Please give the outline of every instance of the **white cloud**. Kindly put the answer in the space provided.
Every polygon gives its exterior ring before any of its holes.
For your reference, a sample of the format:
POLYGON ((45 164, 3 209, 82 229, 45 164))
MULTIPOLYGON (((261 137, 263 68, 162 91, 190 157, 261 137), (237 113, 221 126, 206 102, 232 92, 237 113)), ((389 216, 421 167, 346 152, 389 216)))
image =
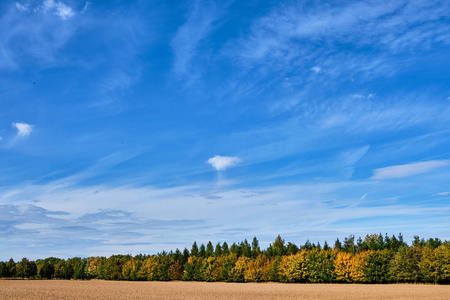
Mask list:
POLYGON ((427 172, 435 168, 445 166, 449 164, 449 160, 431 160, 433 161, 428 161, 408 164, 391 166, 383 168, 375 169, 372 178, 373 179, 377 180, 381 179, 400 178, 406 177, 423 173, 427 172))
POLYGON ((17 135, 23 137, 29 136, 31 133, 33 129, 33 126, 26 123, 12 123, 12 126, 16 128, 18 131, 17 135))
POLYGON ((55 14, 59 16, 64 20, 71 18, 74 14, 73 10, 69 7, 61 3, 58 3, 56 8, 56 12, 55 14))
POLYGON ((212 165, 217 171, 228 169, 226 168, 231 167, 242 161, 240 158, 236 157, 229 157, 216 155, 212 158, 211 158, 206 162, 212 165))
POLYGON ((28 11, 28 7, 27 7, 24 5, 18 2, 16 2, 15 5, 18 10, 23 11, 28 11))
MULTIPOLYGON (((352 233, 363 236, 369 232, 401 230, 407 241, 414 235, 427 236, 441 230, 445 232, 439 238, 448 239, 449 225, 444 221, 450 206, 443 202, 439 208, 423 204, 380 202, 376 195, 364 198, 364 206, 357 205, 360 197, 370 185, 353 182, 319 183, 266 186, 262 189, 224 189, 212 192, 203 184, 165 188, 158 188, 150 186, 123 186, 119 185, 75 186, 68 188, 58 188, 59 184, 53 182, 43 185, 25 184, 0 191, 2 217, 0 223, 6 229, 0 241, 11 241, 10 245, 26 252, 14 252, 14 259, 24 257, 26 253, 34 255, 33 259, 41 257, 50 251, 56 256, 71 257, 78 255, 89 256, 101 255, 105 252, 110 254, 125 253, 154 253, 164 250, 182 249, 196 240, 201 243, 210 240, 214 243, 221 241, 236 242, 255 235, 259 238, 262 246, 266 247, 279 234, 289 240, 303 243, 307 237, 314 237, 321 242, 352 233), (56 237, 69 234, 64 245, 56 243, 56 237), (221 201, 214 201, 204 195, 221 196, 221 201), (82 238, 71 239, 70 236, 82 236, 90 242, 84 244, 82 238), (324 231, 321 235, 308 233, 316 230, 324 231), (341 192, 352 190, 351 195, 341 192), (36 198, 40 202, 31 202, 36 198), (124 234, 119 239, 118 233, 124 234), (392 221, 386 222, 387 217, 392 221), (292 219, 298 220, 293 224, 292 219)), ((0 247, 0 260, 9 259, 11 250, 0 247)), ((383 187, 384 183, 371 182, 371 185, 383 187)))
POLYGON ((433 194, 433 196, 445 196, 450 195, 450 191, 448 192, 444 192, 433 194))
POLYGON ((315 66, 310 69, 310 70, 316 73, 317 74, 321 72, 321 67, 317 66, 315 66))
POLYGON ((65 20, 70 18, 74 16, 75 14, 71 7, 68 6, 61 2, 56 2, 53 0, 45 0, 43 3, 43 10, 44 12, 53 11, 55 15, 59 16, 61 19, 65 20))

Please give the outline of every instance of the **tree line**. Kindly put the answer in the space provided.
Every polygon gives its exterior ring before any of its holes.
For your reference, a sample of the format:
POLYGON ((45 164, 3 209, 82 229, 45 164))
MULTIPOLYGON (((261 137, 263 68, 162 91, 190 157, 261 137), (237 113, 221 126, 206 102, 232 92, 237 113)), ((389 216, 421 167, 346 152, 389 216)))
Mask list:
POLYGON ((279 236, 266 250, 261 250, 258 240, 255 236, 250 244, 247 240, 229 245, 225 242, 214 245, 210 242, 199 246, 194 242, 190 250, 163 252, 153 255, 115 255, 108 257, 71 258, 66 260, 53 257, 31 261, 24 257, 19 263, 11 259, 7 262, 0 262, 0 278, 59 279, 94 279, 148 281, 154 280, 163 281, 175 280, 194 281, 261 282, 269 281, 291 283, 303 282, 316 283, 400 283, 450 283, 450 241, 442 241, 438 238, 425 240, 416 236, 410 246, 405 243, 401 234, 392 236, 377 234, 369 234, 364 239, 348 236, 341 242, 338 238, 333 246, 316 244, 308 241, 303 245, 299 246, 291 242, 287 243, 279 236))

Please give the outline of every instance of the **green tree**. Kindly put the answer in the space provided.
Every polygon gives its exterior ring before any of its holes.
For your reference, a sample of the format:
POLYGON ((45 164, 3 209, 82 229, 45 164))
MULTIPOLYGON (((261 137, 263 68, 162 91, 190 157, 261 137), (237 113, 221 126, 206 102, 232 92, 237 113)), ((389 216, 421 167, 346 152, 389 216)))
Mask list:
POLYGON ((269 272, 268 277, 270 281, 274 281, 276 282, 280 280, 280 266, 282 262, 282 256, 278 256, 278 254, 276 257, 272 258, 271 263, 271 268, 269 272))
POLYGON ((377 234, 367 234, 365 238, 363 244, 368 250, 379 250, 383 249, 383 242, 379 242, 383 240, 383 238, 381 235, 377 234))
POLYGON ((54 265, 48 262, 49 261, 44 261, 40 268, 39 269, 38 275, 40 278, 51 279, 53 275, 55 270, 54 265))
POLYGON ((196 241, 194 241, 194 242, 191 249, 190 254, 192 256, 197 256, 199 255, 199 251, 196 241))
POLYGON ((227 242, 224 242, 222 245, 222 249, 223 255, 228 255, 229 253, 229 248, 227 242))
POLYGON ((0 264, 0 278, 3 278, 8 277, 8 271, 6 265, 6 263, 1 261, 0 264))
POLYGON ((390 274, 393 280, 397 282, 412 282, 417 283, 420 279, 419 267, 419 263, 421 255, 421 249, 418 247, 409 247, 404 245, 398 249, 390 263, 390 274))
POLYGON ((77 279, 88 279, 88 271, 87 273, 88 267, 88 263, 87 259, 84 259, 76 258, 73 262, 72 264, 73 272, 72 278, 77 279))
POLYGON ((199 249, 199 256, 201 257, 205 257, 206 255, 206 249, 204 244, 201 244, 200 248, 199 249))
POLYGON ((202 257, 190 256, 188 260, 184 266, 184 272, 182 278, 182 280, 187 281, 202 281, 203 279, 201 272, 201 268, 203 260, 203 258, 202 257))
POLYGON ((310 251, 308 251, 306 259, 307 273, 307 277, 310 282, 317 283, 331 282, 333 280, 334 264, 334 257, 331 250, 324 251, 317 248, 310 251))
POLYGON ((296 244, 289 242, 288 243, 288 244, 286 248, 286 255, 291 255, 296 254, 299 250, 299 249, 296 244))
POLYGON ((345 251, 352 254, 356 254, 355 240, 355 236, 354 235, 350 235, 347 239, 347 237, 344 238, 343 249, 345 251))
POLYGON ((220 243, 217 243, 217 244, 214 251, 214 256, 217 257, 221 256, 223 252, 220 243))
POLYGON ((286 251, 285 242, 281 237, 282 236, 278 235, 274 243, 273 244, 274 251, 276 255, 281 256, 285 255, 286 251))
POLYGON ((6 277, 15 277, 16 275, 16 265, 13 259, 12 258, 6 263, 7 275, 6 277))
POLYGON ((177 248, 175 252, 172 256, 169 257, 171 257, 175 260, 173 261, 182 261, 183 259, 181 251, 177 248))
POLYGON ((237 255, 233 253, 229 253, 225 258, 223 262, 221 273, 221 276, 222 280, 230 282, 231 280, 232 282, 231 270, 234 268, 238 258, 237 259, 237 255))
POLYGON ((186 247, 183 251, 182 260, 181 258, 180 262, 183 266, 187 261, 189 257, 190 256, 189 251, 186 247))
POLYGON ((212 243, 210 242, 212 241, 209 241, 206 247, 206 257, 210 257, 213 256, 214 252, 214 248, 212 243))
POLYGON ((230 248, 229 252, 235 254, 238 258, 241 254, 240 247, 235 243, 233 243, 230 248))
POLYGON ((257 240, 256 236, 255 236, 252 241, 251 251, 252 253, 252 258, 254 258, 255 259, 261 252, 258 239, 257 240))
POLYGON ((250 245, 247 240, 246 238, 244 241, 240 243, 240 247, 242 255, 249 258, 252 257, 252 250, 250 245))
POLYGON ((161 255, 156 257, 156 272, 155 276, 152 280, 166 281, 170 280, 169 275, 169 270, 170 266, 173 262, 173 260, 169 257, 165 255, 161 255))
MULTIPOLYGON (((63 260, 59 262, 55 268, 55 273, 57 273, 57 277, 63 279, 71 279, 74 271, 73 270, 73 264, 67 262, 63 260)), ((110 279, 108 278, 102 278, 105 279, 110 279)))
POLYGON ((34 261, 30 261, 26 258, 24 257, 20 262, 16 264, 16 273, 17 277, 26 278, 30 278, 34 277, 37 273, 37 267, 34 261))
POLYGON ((265 255, 270 258, 276 255, 274 251, 273 245, 271 244, 269 244, 268 248, 264 251, 265 255))
POLYGON ((371 251, 367 259, 367 265, 364 271, 367 282, 374 283, 383 283, 390 282, 392 279, 390 275, 391 273, 389 270, 391 260, 393 256, 393 251, 386 249, 382 249, 384 250, 371 251))
POLYGON ((313 245, 312 246, 308 238, 305 243, 301 248, 301 249, 308 250, 312 250, 314 248, 313 245))
POLYGON ((340 238, 337 238, 334 245, 334 249, 335 249, 339 251, 341 251, 342 247, 342 245, 339 239, 340 238))

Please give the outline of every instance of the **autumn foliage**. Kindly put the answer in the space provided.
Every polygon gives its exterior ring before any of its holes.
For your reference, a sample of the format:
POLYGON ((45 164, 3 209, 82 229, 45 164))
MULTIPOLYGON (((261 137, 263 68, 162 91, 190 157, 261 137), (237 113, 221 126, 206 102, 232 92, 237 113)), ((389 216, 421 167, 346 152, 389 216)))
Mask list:
POLYGON ((194 244, 191 250, 177 251, 168 253, 164 252, 154 255, 115 255, 108 257, 73 258, 65 260, 52 257, 41 260, 31 261, 25 258, 16 263, 11 259, 7 262, 0 262, 0 278, 23 278, 48 279, 52 278, 71 279, 93 279, 143 281, 157 280, 162 281, 176 280, 193 281, 259 282, 274 281, 289 283, 329 283, 333 282, 348 283, 390 283, 409 282, 450 283, 450 243, 437 239, 421 240, 417 236, 409 247, 400 235, 391 237, 372 234, 356 241, 352 235, 341 243, 338 239, 333 247, 311 244, 308 240, 301 248, 292 243, 286 244, 280 236, 265 250, 260 250, 258 241, 255 237, 251 245, 246 241, 228 247, 227 243, 217 244, 214 248, 210 242, 207 246, 194 244))

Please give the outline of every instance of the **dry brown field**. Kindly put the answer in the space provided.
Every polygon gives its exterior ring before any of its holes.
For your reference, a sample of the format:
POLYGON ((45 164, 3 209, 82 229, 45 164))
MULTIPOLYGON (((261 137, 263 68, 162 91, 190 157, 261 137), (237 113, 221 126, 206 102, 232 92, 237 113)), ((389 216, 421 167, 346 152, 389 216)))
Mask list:
POLYGON ((63 280, 0 280, 0 299, 161 299, 222 299, 226 300, 243 299, 353 299, 450 299, 450 286, 434 285, 419 285, 407 284, 385 285, 337 284, 291 284, 269 283, 217 283, 195 282, 125 282, 93 280, 89 281, 63 280))

